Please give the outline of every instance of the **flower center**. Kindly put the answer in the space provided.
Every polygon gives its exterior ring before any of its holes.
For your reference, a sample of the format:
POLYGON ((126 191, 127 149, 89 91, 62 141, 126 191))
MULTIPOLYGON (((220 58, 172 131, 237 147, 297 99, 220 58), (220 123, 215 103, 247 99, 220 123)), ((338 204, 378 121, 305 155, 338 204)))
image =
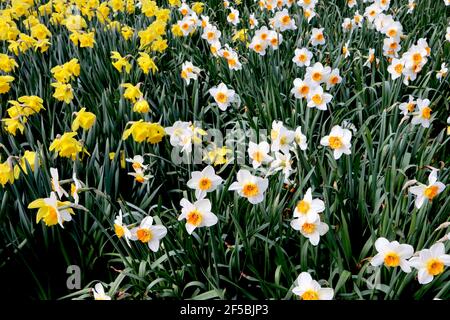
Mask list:
POLYGON ((298 202, 297 207, 296 207, 299 212, 303 214, 307 214, 310 208, 310 203, 304 200, 302 200, 298 202))
POLYGON ((316 39, 319 41, 321 41, 325 38, 324 37, 322 33, 320 33, 316 35, 316 39))
POLYGON ((430 200, 432 200, 438 193, 438 187, 434 185, 427 187, 424 191, 424 195, 430 200))
POLYGON ((115 224, 114 227, 115 233, 118 238, 121 238, 124 234, 124 230, 122 226, 115 224))
POLYGON ((300 95, 306 96, 309 92, 309 87, 307 86, 301 86, 299 90, 299 92, 302 94, 300 95))
POLYGON ((319 72, 314 72, 312 75, 312 79, 317 82, 321 81, 322 79, 322 74, 319 72))
POLYGON ((320 105, 323 101, 322 96, 319 94, 315 94, 314 96, 313 94, 312 100, 316 105, 320 105))
POLYGON ((336 136, 330 136, 329 139, 329 144, 332 149, 338 149, 342 147, 343 145, 341 138, 336 136))
POLYGON ((397 72, 395 73, 401 74, 403 70, 403 65, 401 64, 396 64, 394 68, 394 70, 397 72))
POLYGON ((336 84, 337 84, 339 79, 338 78, 337 76, 331 76, 330 79, 330 83, 335 85, 336 84))
POLYGON ((413 58, 413 60, 415 63, 416 64, 420 63, 422 61, 422 57, 420 53, 415 53, 412 58, 413 58))
POLYGON ((49 212, 46 218, 45 219, 45 223, 49 226, 54 225, 58 223, 58 217, 56 209, 53 207, 49 207, 49 212))
POLYGON ((316 229, 316 225, 313 223, 304 223, 302 226, 302 231, 307 234, 312 234, 316 229))
POLYGON ((389 252, 389 253, 385 255, 384 262, 385 266, 390 267, 397 267, 400 263, 400 258, 398 254, 394 252, 389 252))
POLYGON ((253 160, 257 161, 257 162, 261 163, 263 159, 263 155, 262 152, 258 151, 257 151, 255 152, 254 152, 252 156, 253 160))
POLYGON ((146 243, 150 241, 152 239, 153 235, 151 231, 149 229, 145 228, 141 228, 137 230, 137 237, 141 242, 146 243))
POLYGON ((205 177, 204 177, 200 179, 198 184, 199 188, 199 189, 204 191, 210 189, 212 184, 211 180, 209 178, 205 177))
POLYGON ((427 263, 427 269, 428 273, 434 276, 441 274, 444 270, 444 265, 442 261, 438 259, 430 259, 427 263))
POLYGON ((200 212, 196 209, 194 209, 194 210, 188 213, 187 218, 187 222, 192 225, 197 226, 202 222, 202 216, 200 212))
POLYGON ((422 109, 422 117, 426 119, 430 119, 431 115, 431 108, 427 107, 426 107, 422 109))
POLYGON ((248 183, 244 185, 242 191, 245 197, 253 197, 257 195, 258 195, 259 191, 258 186, 254 183, 248 183))
POLYGON ((226 93, 225 95, 223 92, 219 92, 216 96, 216 100, 221 103, 226 103, 227 99, 226 93))
POLYGON ((286 25, 290 23, 291 19, 290 17, 286 15, 287 16, 284 16, 281 20, 282 24, 286 25))
POLYGON ((409 112, 413 112, 415 108, 415 104, 413 103, 408 103, 407 108, 407 109, 409 112))
POLYGON ((304 300, 319 300, 318 293, 315 291, 311 290, 307 290, 307 291, 303 293, 301 297, 303 301, 304 300))
POLYGON ((301 62, 305 62, 307 59, 307 58, 306 54, 302 53, 298 56, 298 60, 301 62))

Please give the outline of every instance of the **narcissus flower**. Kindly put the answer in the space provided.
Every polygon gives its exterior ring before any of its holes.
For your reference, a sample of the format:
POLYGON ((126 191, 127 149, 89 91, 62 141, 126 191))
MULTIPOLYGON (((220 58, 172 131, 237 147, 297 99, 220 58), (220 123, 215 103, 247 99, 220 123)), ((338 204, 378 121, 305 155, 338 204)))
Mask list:
POLYGON ((116 235, 119 239, 123 237, 126 241, 129 246, 130 246, 131 233, 127 226, 123 223, 123 214, 121 210, 119 210, 119 212, 114 221, 114 231, 116 235))
POLYGON ((138 241, 142 242, 147 244, 151 251, 156 252, 159 250, 160 243, 161 239, 165 237, 167 233, 167 228, 162 225, 153 225, 153 217, 147 215, 141 222, 139 227, 136 227, 131 230, 131 240, 138 241))
POLYGON ((407 259, 411 258, 414 252, 414 248, 408 244, 400 244, 396 241, 389 242, 386 238, 380 237, 375 242, 375 247, 378 253, 372 258, 370 262, 372 266, 379 266, 383 264, 387 267, 396 267, 400 266, 403 271, 407 273, 411 272, 411 268, 409 263, 407 259))
POLYGON ((86 108, 81 108, 78 112, 74 112, 76 116, 72 124, 72 131, 77 131, 79 127, 83 128, 85 130, 89 130, 94 124, 96 119, 96 115, 90 112, 86 112, 86 108))
POLYGON ((148 74, 150 70, 151 70, 153 74, 157 72, 159 70, 158 69, 154 61, 147 53, 143 52, 139 52, 140 57, 138 58, 137 59, 138 64, 144 74, 148 74))
POLYGON ((121 72, 125 71, 126 73, 130 73, 132 65, 128 62, 128 58, 126 57, 122 57, 119 52, 113 51, 111 53, 111 59, 114 60, 112 64, 119 72, 121 72))
POLYGON ((0 164, 0 183, 3 187, 8 183, 12 184, 13 183, 15 178, 14 176, 14 172, 13 167, 10 161, 8 161, 8 160, 0 164))
POLYGON ((227 21, 235 26, 239 23, 239 11, 235 9, 231 8, 230 7, 230 12, 227 16, 227 21))
POLYGON ((437 170, 432 170, 428 178, 428 186, 418 182, 418 185, 409 188, 409 192, 416 196, 415 202, 415 206, 419 209, 421 208, 423 204, 429 201, 431 202, 435 197, 445 189, 445 185, 437 180, 437 170))
POLYGON ((215 214, 211 212, 211 202, 207 199, 202 199, 197 201, 193 203, 184 198, 179 202, 182 207, 182 212, 178 219, 180 221, 186 218, 185 228, 190 235, 196 228, 205 227, 209 227, 214 225, 218 222, 218 218, 215 214))
POLYGON ((327 233, 330 227, 325 223, 321 221, 318 215, 315 220, 311 222, 309 222, 303 218, 297 218, 292 220, 290 225, 294 229, 299 231, 304 236, 309 239, 310 243, 315 246, 320 242, 320 237, 327 233))
POLYGON ((323 201, 319 199, 312 199, 312 193, 311 188, 308 188, 302 200, 298 201, 294 210, 294 217, 299 219, 298 223, 302 224, 305 222, 311 223, 315 221, 319 218, 319 214, 325 210, 325 206, 323 201))
POLYGON ((120 85, 122 86, 120 87, 125 88, 123 95, 124 98, 129 100, 134 103, 135 101, 136 103, 137 99, 143 96, 142 92, 140 90, 140 84, 134 85, 133 85, 130 83, 125 83, 120 85))
POLYGON ((311 59, 313 55, 307 48, 302 48, 300 49, 295 49, 295 55, 293 59, 292 60, 298 67, 309 66, 310 64, 311 59))
POLYGON ((209 92, 214 99, 218 106, 220 110, 225 111, 230 104, 231 103, 235 101, 235 91, 231 89, 228 89, 226 85, 224 83, 220 83, 217 87, 212 87, 214 88, 209 89, 209 92))
POLYGON ((294 131, 287 129, 284 125, 282 121, 276 121, 275 119, 272 123, 271 134, 271 151, 275 152, 280 151, 286 154, 288 153, 292 143, 294 141, 295 135, 294 131))
POLYGON ((77 179, 75 171, 72 176, 72 178, 73 182, 71 183, 70 190, 70 194, 74 200, 74 202, 77 206, 79 202, 79 195, 78 193, 82 187, 81 181, 77 179))
POLYGON ((132 125, 123 132, 122 139, 125 140, 131 135, 136 142, 141 143, 145 141, 150 142, 148 143, 155 144, 161 141, 165 134, 164 128, 159 124, 157 123, 143 122, 143 120, 139 120, 138 122, 128 122, 132 125))
POLYGON ((15 78, 12 76, 0 76, 0 94, 2 94, 7 93, 10 89, 10 83, 14 81, 15 78))
POLYGON ((103 287, 101 283, 97 283, 94 288, 93 291, 94 299, 97 300, 111 300, 111 297, 107 295, 106 294, 103 287))
POLYGON ((331 68, 327 66, 328 67, 324 67, 321 63, 317 62, 312 67, 308 67, 306 68, 306 72, 305 79, 315 82, 318 84, 325 82, 328 78, 331 72, 331 68))
POLYGON ((255 204, 262 202, 264 199, 264 193, 268 187, 268 179, 255 176, 252 175, 249 171, 244 169, 240 169, 237 174, 237 181, 232 183, 229 187, 228 191, 236 191, 241 196, 247 198, 250 203, 255 204))
POLYGON ((351 142, 352 134, 350 130, 341 128, 341 126, 337 125, 332 128, 330 135, 324 136, 320 141, 321 145, 329 147, 333 150, 334 157, 337 161, 343 154, 347 154, 347 155, 351 154, 351 142))
POLYGON ((2 53, 1 55, 0 53, 0 71, 2 71, 8 73, 14 70, 18 65, 15 59, 11 58, 7 55, 2 53))
POLYGON ((54 150, 60 155, 58 156, 70 158, 73 160, 75 160, 78 153, 83 152, 89 155, 89 154, 83 146, 81 142, 80 142, 74 138, 77 134, 76 132, 65 132, 62 136, 58 136, 51 144, 49 148, 50 152, 54 150))
POLYGON ((273 157, 269 155, 270 149, 270 145, 265 141, 263 141, 258 144, 255 143, 250 141, 249 144, 248 153, 249 157, 252 161, 252 165, 255 169, 266 163, 272 162, 273 158, 273 157))
POLYGON ((327 110, 327 105, 332 99, 333 98, 331 94, 324 92, 323 88, 321 86, 317 86, 312 90, 310 91, 307 97, 308 101, 307 106, 310 108, 316 108, 319 110, 327 110))
POLYGON ((323 32, 324 28, 314 28, 313 27, 310 41, 313 46, 322 45, 326 43, 325 38, 323 32))
POLYGON ((294 95, 296 99, 307 98, 310 92, 316 88, 318 86, 316 82, 314 82, 309 79, 301 80, 303 79, 297 78, 293 81, 294 86, 291 90, 291 94, 293 94, 294 95))
POLYGON ((36 223, 39 223, 42 219, 47 226, 52 226, 58 224, 64 229, 63 223, 67 221, 71 221, 72 219, 71 215, 75 214, 73 210, 70 207, 71 203, 67 201, 64 202, 58 201, 55 193, 52 191, 49 198, 43 198, 35 200, 28 205, 28 209, 39 209, 36 218, 36 223))
POLYGON ((60 185, 59 180, 59 174, 57 169, 55 168, 50 168, 51 179, 51 183, 52 191, 56 192, 57 195, 60 200, 64 194, 67 198, 68 194, 60 185))
POLYGON ((445 253, 445 247, 443 243, 436 243, 428 249, 424 249, 418 252, 418 257, 412 257, 409 261, 411 266, 418 270, 418 280, 420 284, 425 284, 429 283, 433 280, 435 276, 442 274, 445 270, 445 266, 450 266, 450 255, 445 253))
POLYGON ((201 171, 194 171, 191 175, 191 179, 187 182, 187 186, 192 189, 195 189, 195 194, 197 199, 201 199, 205 197, 207 193, 216 190, 218 186, 222 183, 223 179, 219 176, 215 174, 215 169, 209 165, 201 171))
POLYGON ((68 104, 72 101, 74 97, 73 92, 72 86, 69 84, 57 82, 56 83, 52 83, 51 86, 55 88, 55 93, 54 91, 53 97, 57 99, 59 101, 63 101, 68 104))
POLYGON ((294 133, 294 140, 295 142, 302 151, 303 149, 303 151, 307 149, 307 138, 302 132, 302 127, 300 126, 298 127, 297 127, 294 133))
POLYGON ((196 67, 189 61, 185 61, 182 66, 181 77, 186 83, 186 85, 189 85, 191 80, 197 80, 198 76, 198 75, 200 72, 200 68, 196 67))
POLYGON ((413 113, 413 117, 411 121, 412 125, 421 124, 423 128, 427 128, 430 126, 430 122, 432 109, 430 107, 430 100, 428 99, 417 99, 416 105, 417 107, 417 111, 413 113))
POLYGON ((310 274, 306 272, 302 272, 296 280, 296 285, 292 290, 293 293, 298 296, 302 300, 332 300, 334 295, 334 290, 331 288, 322 288, 320 284, 317 281, 313 280, 310 274))
POLYGON ((401 103, 399 106, 400 111, 401 109, 401 114, 405 116, 414 112, 416 104, 416 102, 414 99, 414 97, 410 95, 409 97, 409 101, 404 103, 401 103))
POLYGON ((147 101, 142 96, 134 103, 133 107, 133 111, 139 113, 147 113, 150 111, 150 107, 147 101))
POLYGON ((28 174, 27 164, 29 165, 33 173, 35 171, 36 165, 39 166, 40 162, 39 157, 36 152, 26 150, 23 155, 20 159, 18 163, 14 166, 14 178, 17 179, 19 178, 21 172, 25 173, 23 174, 28 174))

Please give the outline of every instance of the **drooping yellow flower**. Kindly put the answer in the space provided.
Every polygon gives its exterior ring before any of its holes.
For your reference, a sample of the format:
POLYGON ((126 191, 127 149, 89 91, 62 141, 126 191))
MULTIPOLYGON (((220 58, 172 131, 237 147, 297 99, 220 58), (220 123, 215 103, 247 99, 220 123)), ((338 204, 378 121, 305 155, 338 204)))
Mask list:
POLYGON ((121 87, 126 88, 123 95, 124 97, 125 98, 133 102, 133 103, 144 94, 140 91, 140 84, 138 84, 135 86, 130 83, 125 83, 121 85, 121 87))
POLYGON ((200 15, 203 11, 204 7, 204 3, 200 2, 194 2, 192 5, 192 10, 198 15, 200 15))
POLYGON ((69 31, 73 32, 75 31, 79 31, 87 27, 87 24, 84 18, 80 15, 68 15, 62 22, 66 27, 69 31))
POLYGON ((109 4, 111 8, 112 8, 114 12, 123 12, 125 8, 125 4, 123 0, 109 0, 109 4))
POLYGON ((43 99, 37 96, 22 96, 18 98, 18 103, 19 101, 22 105, 22 114, 26 116, 27 116, 31 115, 35 113, 39 113, 41 109, 45 110, 43 106, 43 99))
POLYGON ((8 161, 4 161, 6 162, 0 163, 0 183, 3 187, 8 183, 12 184, 14 181, 14 171, 12 166, 10 162, 8 161))
POLYGON ((130 39, 133 35, 134 33, 134 29, 126 25, 124 25, 121 29, 121 33, 125 40, 126 40, 130 39))
POLYGON ((214 147, 212 150, 208 151, 205 158, 209 160, 215 166, 227 163, 228 162, 227 155, 228 153, 232 153, 232 150, 228 148, 225 146, 221 147, 214 147))
POLYGON ((58 65, 52 68, 51 72, 53 76, 57 81, 58 82, 62 83, 66 83, 70 81, 72 79, 80 75, 80 66, 78 60, 79 59, 74 58, 67 62, 62 65, 58 65))
POLYGON ((8 93, 7 92, 11 89, 10 84, 15 78, 11 76, 0 76, 0 94, 8 93))
POLYGON ((14 70, 18 65, 15 59, 9 57, 8 55, 4 54, 0 54, 0 71, 6 72, 10 72, 14 70))
POLYGON ((51 37, 52 34, 44 24, 38 23, 31 28, 31 36, 39 40, 47 39, 47 38, 51 37))
POLYGON ((58 153, 60 157, 66 157, 75 160, 78 153, 83 152, 89 155, 87 151, 83 146, 81 142, 80 142, 74 138, 77 133, 75 132, 66 132, 61 136, 57 137, 51 144, 49 148, 50 152, 54 150, 58 153))
POLYGON ((79 39, 81 49, 82 48, 87 48, 85 47, 93 48, 95 43, 95 35, 94 31, 90 31, 92 32, 88 32, 80 34, 79 39))
POLYGON ((57 99, 59 101, 63 101, 68 104, 72 101, 74 97, 73 92, 72 85, 63 83, 57 82, 56 83, 52 83, 51 86, 55 87, 55 91, 53 95, 53 97, 57 99))
POLYGON ((138 122, 130 122, 132 123, 130 127, 124 131, 122 138, 124 141, 131 135, 136 142, 141 143, 145 141, 150 143, 155 144, 161 141, 165 134, 164 128, 159 124, 157 123, 143 122, 143 120, 139 120, 138 122))
MULTIPOLYGON (((35 169, 36 158, 38 158, 37 153, 32 151, 26 150, 24 154, 20 159, 18 163, 14 167, 14 178, 17 179, 19 178, 20 174, 22 171, 26 174, 28 174, 27 169, 27 162, 30 167, 33 173, 35 169)), ((40 165, 40 161, 38 159, 38 165, 40 165)))
POLYGON ((183 32, 180 26, 181 25, 175 24, 173 24, 171 28, 172 34, 176 37, 181 37, 183 36, 183 32))
POLYGON ((100 23, 104 23, 107 22, 110 11, 110 9, 106 1, 104 2, 103 2, 97 7, 96 12, 97 19, 98 19, 100 23))
POLYGON ((139 66, 142 70, 144 74, 148 74, 149 70, 151 70, 153 74, 158 71, 158 69, 154 61, 153 60, 147 53, 143 52, 139 52, 140 57, 137 60, 139 66))
POLYGON ((132 67, 130 63, 128 62, 127 57, 122 57, 119 52, 113 51, 111 53, 111 59, 116 60, 111 64, 120 72, 122 72, 124 68, 126 73, 130 73, 131 67, 132 67))
POLYGON ((94 124, 96 119, 96 115, 90 112, 86 112, 86 108, 81 108, 80 111, 76 112, 76 116, 72 124, 72 131, 77 131, 79 127, 81 127, 85 130, 89 130, 94 124))
POLYGON ((181 6, 181 0, 169 0, 169 2, 170 6, 174 7, 178 7, 181 6))
POLYGON ((142 96, 133 106, 133 111, 135 112, 142 113, 146 113, 150 111, 150 108, 148 103, 142 96))
POLYGON ((167 41, 166 39, 160 39, 156 40, 152 43, 151 48, 152 51, 156 51, 161 53, 165 51, 166 50, 168 46, 167 41))
POLYGON ((149 143, 154 144, 161 142, 165 134, 165 131, 163 127, 158 123, 150 123, 149 126, 149 132, 147 140, 147 142, 151 142, 149 143))

